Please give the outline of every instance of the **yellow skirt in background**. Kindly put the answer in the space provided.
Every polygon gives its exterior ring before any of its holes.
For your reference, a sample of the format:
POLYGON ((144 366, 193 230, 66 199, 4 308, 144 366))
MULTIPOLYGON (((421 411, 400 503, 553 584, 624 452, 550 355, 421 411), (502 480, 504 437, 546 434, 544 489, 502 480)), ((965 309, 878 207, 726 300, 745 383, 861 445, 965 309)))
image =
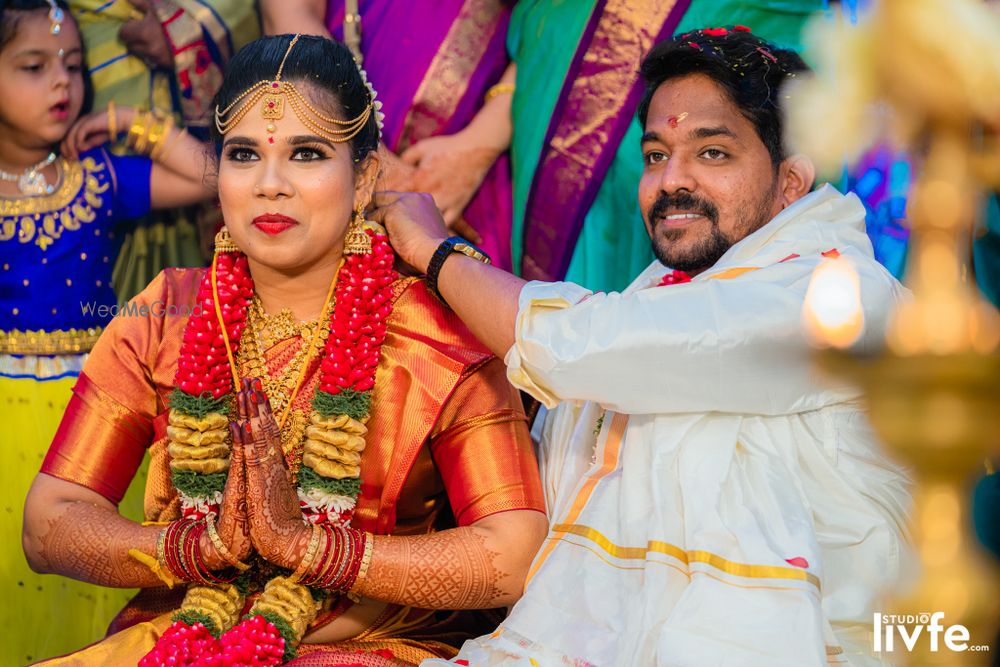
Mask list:
MULTIPOLYGON (((136 591, 127 589, 113 589, 87 584, 56 575, 39 575, 29 569, 21 545, 24 500, 32 481, 37 474, 70 397, 83 357, 16 358, 0 354, 0 601, 0 627, 4 630, 0 644, 0 665, 22 665, 77 650, 103 637, 111 620, 136 591), (23 373, 31 358, 39 363, 35 368, 47 367, 40 373, 23 373), (39 380, 38 375, 52 379, 39 380)), ((144 463, 119 507, 124 516, 141 521, 146 468, 144 463)))

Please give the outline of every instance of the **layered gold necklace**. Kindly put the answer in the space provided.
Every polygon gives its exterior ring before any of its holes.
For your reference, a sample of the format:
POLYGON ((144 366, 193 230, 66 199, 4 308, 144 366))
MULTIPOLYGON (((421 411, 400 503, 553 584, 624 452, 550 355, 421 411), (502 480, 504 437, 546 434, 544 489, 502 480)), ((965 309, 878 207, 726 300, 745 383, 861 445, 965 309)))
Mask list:
POLYGON ((333 299, 328 299, 319 318, 303 322, 296 321, 291 311, 286 308, 273 315, 266 314, 256 292, 248 309, 247 324, 238 353, 239 362, 246 377, 255 377, 261 379, 280 428, 282 448, 294 475, 300 466, 298 452, 293 450, 300 448, 303 434, 308 422, 305 410, 291 408, 311 359, 323 350, 330 332, 329 324, 334 305, 333 299), (268 368, 264 353, 276 344, 294 337, 300 337, 303 341, 279 375, 272 375, 268 368))

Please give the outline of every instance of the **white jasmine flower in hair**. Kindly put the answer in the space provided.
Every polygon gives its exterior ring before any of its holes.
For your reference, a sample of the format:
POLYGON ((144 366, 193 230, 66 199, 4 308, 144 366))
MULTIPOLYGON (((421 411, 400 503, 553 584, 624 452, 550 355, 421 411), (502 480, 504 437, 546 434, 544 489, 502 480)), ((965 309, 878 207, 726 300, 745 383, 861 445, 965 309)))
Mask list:
POLYGON ((382 102, 377 100, 377 92, 369 80, 366 71, 362 66, 357 66, 362 80, 369 92, 371 102, 373 106, 374 113, 379 134, 379 138, 381 138, 384 126, 383 123, 385 117, 381 110, 382 106, 382 102))

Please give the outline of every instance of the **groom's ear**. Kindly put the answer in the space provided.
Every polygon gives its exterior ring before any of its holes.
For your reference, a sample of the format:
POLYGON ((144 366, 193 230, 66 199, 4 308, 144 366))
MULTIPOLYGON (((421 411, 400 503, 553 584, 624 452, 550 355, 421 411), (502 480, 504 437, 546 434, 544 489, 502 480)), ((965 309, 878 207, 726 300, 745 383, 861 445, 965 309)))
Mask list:
POLYGON ((810 192, 815 181, 816 169, 811 159, 801 154, 795 154, 784 159, 779 167, 779 176, 781 184, 781 196, 782 208, 786 208, 810 192))

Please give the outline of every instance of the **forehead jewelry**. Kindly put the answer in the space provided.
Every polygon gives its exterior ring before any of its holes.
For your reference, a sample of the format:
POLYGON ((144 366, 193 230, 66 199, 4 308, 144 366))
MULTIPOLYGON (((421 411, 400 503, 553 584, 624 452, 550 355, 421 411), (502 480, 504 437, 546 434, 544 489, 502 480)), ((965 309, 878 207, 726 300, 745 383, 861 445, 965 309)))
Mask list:
POLYGON ((51 23, 50 28, 50 33, 54 35, 60 34, 64 18, 64 11, 56 4, 55 0, 47 0, 50 7, 48 17, 51 23))
MULTIPOLYGON (((382 126, 381 102, 375 100, 376 94, 362 69, 361 76, 369 91, 369 102, 359 115, 349 120, 342 120, 325 115, 309 102, 292 83, 282 80, 283 67, 300 36, 294 35, 280 63, 274 79, 261 81, 240 94, 232 103, 222 109, 217 106, 215 110, 215 123, 220 134, 224 135, 242 120, 259 102, 261 117, 268 121, 266 131, 271 135, 277 130, 276 121, 284 117, 286 103, 306 127, 331 141, 340 143, 349 141, 362 130, 373 113, 380 133, 382 126)), ((268 142, 274 144, 273 137, 269 135, 268 142)))

